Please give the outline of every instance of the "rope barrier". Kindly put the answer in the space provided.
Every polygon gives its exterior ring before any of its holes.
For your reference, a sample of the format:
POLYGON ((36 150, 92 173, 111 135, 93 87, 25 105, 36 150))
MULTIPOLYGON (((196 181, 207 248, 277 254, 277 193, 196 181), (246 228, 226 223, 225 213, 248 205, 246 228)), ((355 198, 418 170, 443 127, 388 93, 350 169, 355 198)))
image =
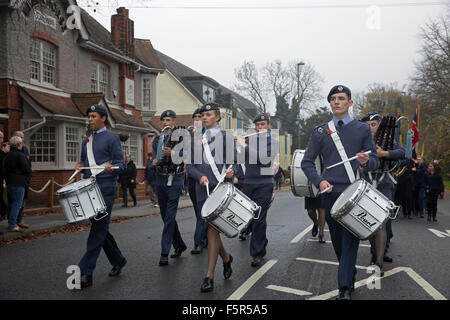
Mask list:
POLYGON ((36 193, 40 193, 44 191, 51 182, 51 179, 50 179, 41 190, 37 191, 35 190, 30 187, 29 186, 29 190, 34 192, 36 193))
POLYGON ((76 178, 73 178, 66 183, 67 184, 61 185, 56 182, 54 182, 55 184, 56 185, 60 187, 64 187, 72 183, 75 179, 76 178))

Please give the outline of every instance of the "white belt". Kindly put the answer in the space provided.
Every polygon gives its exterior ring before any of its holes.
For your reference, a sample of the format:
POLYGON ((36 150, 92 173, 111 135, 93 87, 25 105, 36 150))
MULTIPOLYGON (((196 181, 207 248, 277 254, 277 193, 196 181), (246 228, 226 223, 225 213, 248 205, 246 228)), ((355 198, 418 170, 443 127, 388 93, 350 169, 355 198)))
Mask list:
POLYGON ((347 162, 344 162, 344 166, 350 181, 352 184, 355 180, 355 175, 353 171, 352 167, 349 161, 345 161, 349 159, 348 158, 346 154, 345 150, 339 137, 336 130, 333 120, 332 120, 328 123, 328 127, 332 130, 331 136, 339 154, 342 160, 347 162))

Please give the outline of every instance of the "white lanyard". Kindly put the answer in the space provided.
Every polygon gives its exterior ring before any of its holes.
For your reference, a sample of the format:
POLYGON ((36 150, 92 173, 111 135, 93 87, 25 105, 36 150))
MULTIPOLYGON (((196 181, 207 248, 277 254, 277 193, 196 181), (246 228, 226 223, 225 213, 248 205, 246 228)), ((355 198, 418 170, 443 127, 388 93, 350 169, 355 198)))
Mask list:
POLYGON ((331 136, 339 154, 342 160, 347 162, 344 162, 344 166, 351 184, 355 181, 355 176, 352 168, 349 161, 345 161, 349 159, 348 158, 346 154, 345 150, 339 137, 336 130, 333 120, 332 120, 328 123, 328 127, 332 130, 331 136))
MULTIPOLYGON (((86 142, 87 155, 88 159, 89 167, 98 167, 98 165, 96 163, 93 151, 93 140, 94 134, 92 134, 88 139, 87 144, 86 142)), ((90 170, 92 175, 95 176, 105 170, 103 169, 93 169, 91 168, 90 170)), ((112 162, 108 161, 104 163, 99 166, 104 166, 111 163, 112 162)))
MULTIPOLYGON (((206 132, 202 137, 202 141, 205 153, 206 158, 209 164, 214 175, 219 183, 220 183, 221 178, 221 174, 219 172, 210 150, 208 142, 206 136, 206 132)), ((222 175, 225 170, 225 166, 223 166, 222 175)))

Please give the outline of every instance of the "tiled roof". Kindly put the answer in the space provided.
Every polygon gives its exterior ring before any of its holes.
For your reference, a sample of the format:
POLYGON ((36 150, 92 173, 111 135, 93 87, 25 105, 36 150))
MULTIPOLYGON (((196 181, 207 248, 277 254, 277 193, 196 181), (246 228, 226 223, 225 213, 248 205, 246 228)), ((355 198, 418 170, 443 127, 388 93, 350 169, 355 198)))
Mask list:
POLYGON ((112 116, 117 123, 124 124, 126 125, 150 129, 151 128, 147 125, 141 120, 137 118, 133 115, 129 115, 127 114, 122 110, 121 110, 114 108, 109 108, 109 112, 110 111, 112 116))
POLYGON ((152 68, 159 69, 164 69, 164 65, 159 59, 157 54, 152 45, 150 40, 146 39, 136 39, 135 37, 134 44, 134 48, 135 56, 136 60, 139 60, 143 64, 152 68))
POLYGON ((63 97, 39 91, 34 90, 27 88, 20 88, 35 102, 43 108, 51 113, 56 114, 78 117, 85 117, 78 109, 70 97, 63 97))
POLYGON ((88 107, 94 104, 98 104, 102 99, 103 97, 103 93, 72 93, 71 96, 73 103, 75 104, 81 114, 82 113, 84 116, 88 107))

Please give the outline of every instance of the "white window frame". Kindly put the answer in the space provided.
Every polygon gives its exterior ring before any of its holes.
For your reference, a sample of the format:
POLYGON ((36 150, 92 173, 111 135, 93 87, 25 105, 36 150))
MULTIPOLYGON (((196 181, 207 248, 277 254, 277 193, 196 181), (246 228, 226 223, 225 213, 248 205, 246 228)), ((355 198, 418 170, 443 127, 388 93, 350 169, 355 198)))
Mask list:
MULTIPOLYGON (((31 162, 36 164, 39 166, 50 166, 54 167, 57 166, 58 160, 58 125, 48 125, 40 128, 34 132, 33 136, 30 136, 29 141, 29 146, 30 158, 31 162), (35 141, 37 143, 41 142, 42 144, 41 148, 44 148, 44 144, 45 142, 49 143, 54 142, 54 147, 51 149, 54 149, 54 161, 37 161, 33 154, 34 146, 35 141), (42 140, 44 139, 33 141, 31 138, 46 128, 54 128, 54 140, 42 140)), ((36 155, 36 157, 43 157, 46 155, 42 154, 36 155)), ((52 154, 50 153, 46 156, 51 156, 52 154)), ((46 134, 43 131, 42 134, 46 134)), ((49 149, 51 147, 46 147, 49 149)), ((38 148, 38 146, 35 147, 38 148)))
POLYGON ((123 153, 124 159, 126 154, 130 154, 131 158, 137 167, 141 165, 141 143, 141 138, 140 134, 136 133, 129 133, 129 137, 125 142, 121 141, 121 145, 123 153), (135 146, 132 146, 131 145, 131 141, 134 140, 134 138, 136 142, 135 146), (133 155, 131 149, 134 147, 135 149, 135 155, 133 155))
POLYGON ((204 84, 202 84, 202 96, 204 101, 209 102, 214 102, 215 100, 215 90, 211 87, 204 84), (206 95, 206 93, 205 93, 207 90, 211 92, 211 94, 210 95, 206 95))
POLYGON ((29 71, 30 75, 30 83, 49 85, 55 87, 57 80, 57 47, 47 41, 36 38, 30 38, 30 45, 29 49, 30 57, 29 55, 30 67, 29 71), (50 68, 51 72, 52 81, 50 82, 44 80, 45 76, 44 68, 48 66, 50 68), (45 54, 45 49, 49 49, 53 64, 45 63, 44 58, 45 54), (34 43, 37 44, 38 56, 32 60, 32 54, 31 49, 34 43), (32 69, 33 63, 37 64, 38 68, 36 73, 36 77, 33 77, 32 69))
POLYGON ((147 111, 153 110, 152 109, 152 78, 148 77, 144 77, 143 79, 142 77, 142 91, 142 110, 147 111), (147 90, 149 91, 148 106, 145 105, 145 91, 147 90), (148 81, 149 86, 147 89, 145 86, 145 82, 148 81))
POLYGON ((106 98, 108 95, 110 84, 110 71, 108 66, 100 62, 96 61, 92 61, 90 81, 91 93, 102 92, 106 98), (106 82, 100 80, 100 75, 101 73, 104 79, 106 76, 106 82), (104 89, 103 90, 100 88, 104 87, 104 89), (95 83, 92 82, 95 81, 95 83))
POLYGON ((78 163, 80 160, 81 149, 82 135, 82 131, 80 127, 78 126, 70 125, 66 124, 64 128, 64 138, 65 144, 64 153, 64 162, 67 163, 73 164, 74 163, 78 163), (67 158, 70 156, 73 154, 69 154, 69 144, 75 144, 75 154, 74 152, 75 160, 72 161, 67 158), (68 129, 76 129, 76 135, 74 139, 75 140, 69 140, 68 137, 68 129))

